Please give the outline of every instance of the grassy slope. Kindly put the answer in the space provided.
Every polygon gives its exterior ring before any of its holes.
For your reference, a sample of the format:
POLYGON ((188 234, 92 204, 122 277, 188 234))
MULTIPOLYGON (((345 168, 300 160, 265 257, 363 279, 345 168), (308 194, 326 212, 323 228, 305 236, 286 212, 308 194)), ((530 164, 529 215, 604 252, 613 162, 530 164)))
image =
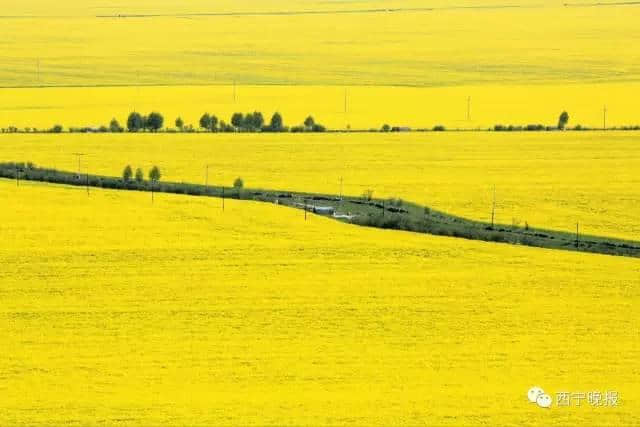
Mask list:
POLYGON ((4 396, 0 416, 9 425, 76 422, 83 424, 238 424, 479 425, 635 425, 639 411, 637 310, 633 309, 640 283, 636 260, 487 244, 418 235, 362 229, 315 217, 305 223, 298 212, 260 204, 230 201, 223 215, 216 200, 163 195, 152 206, 146 194, 96 191, 89 196, 81 189, 26 184, 17 191, 13 183, 0 182, 2 239, 13 243, 0 247, 2 293, 0 319, 6 356, 0 359, 4 396), (526 401, 525 392, 534 383, 551 392, 617 389, 624 400, 619 408, 556 408, 543 412, 526 401))
POLYGON ((0 163, 0 177, 14 181, 18 188, 21 181, 35 181, 85 187, 89 196, 92 188, 99 188, 150 192, 152 203, 156 193, 181 194, 191 196, 219 197, 224 208, 224 199, 233 199, 271 203, 302 210, 305 220, 312 214, 322 215, 353 224, 371 227, 415 232, 435 235, 530 246, 551 249, 566 250, 622 256, 640 257, 640 242, 615 239, 607 235, 597 236, 581 234, 578 223, 574 232, 559 232, 545 229, 488 222, 479 222, 436 211, 429 207, 397 199, 382 199, 373 197, 369 194, 361 197, 342 197, 337 194, 325 194, 310 192, 299 193, 285 189, 249 188, 209 185, 161 180, 153 182, 144 179, 125 181, 120 177, 89 174, 80 175, 76 172, 63 171, 20 163, 0 163))
POLYGON ((446 212, 482 221, 490 221, 493 184, 497 194, 496 222, 510 224, 514 221, 521 226, 571 231, 579 220, 583 234, 605 235, 635 240, 640 239, 637 219, 640 215, 638 194, 640 159, 637 133, 609 133, 534 134, 501 134, 475 133, 384 135, 378 134, 332 135, 17 135, 0 137, 0 158, 4 161, 28 161, 63 170, 78 170, 76 152, 89 153, 82 161, 82 171, 118 177, 127 163, 148 170, 154 163, 160 166, 166 180, 204 183, 205 164, 210 163, 210 183, 230 185, 237 176, 244 177, 246 187, 285 189, 335 194, 340 192, 340 177, 343 177, 343 193, 359 197, 366 189, 373 189, 375 197, 399 197, 446 212))

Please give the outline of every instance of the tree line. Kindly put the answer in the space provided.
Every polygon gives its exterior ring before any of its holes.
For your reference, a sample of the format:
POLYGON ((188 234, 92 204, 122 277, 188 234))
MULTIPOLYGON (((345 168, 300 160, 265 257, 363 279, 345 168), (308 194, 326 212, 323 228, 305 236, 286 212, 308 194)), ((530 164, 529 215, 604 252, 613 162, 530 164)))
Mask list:
MULTIPOLYGON (((328 129, 323 125, 316 122, 312 116, 308 116, 301 125, 289 127, 285 125, 282 115, 278 112, 273 113, 268 124, 261 112, 257 111, 244 114, 237 112, 232 115, 229 122, 221 121, 215 114, 205 113, 199 118, 198 127, 185 123, 181 116, 175 119, 175 128, 165 127, 165 118, 160 112, 152 112, 146 116, 134 111, 129 114, 124 127, 114 117, 107 126, 103 125, 98 127, 69 127, 68 132, 73 133, 92 133, 151 132, 201 132, 324 132, 328 129)), ((495 124, 492 128, 460 129, 454 130, 494 131, 498 132, 511 131, 544 131, 567 130, 579 131, 596 130, 612 130, 635 131, 640 130, 640 126, 619 126, 596 128, 577 125, 568 128, 569 114, 564 110, 559 116, 557 124, 552 126, 540 124, 514 125, 495 124)), ((0 133, 61 133, 65 130, 62 125, 57 124, 50 128, 43 130, 32 127, 27 127, 22 129, 12 126, 5 128, 0 128, 0 133)), ((411 132, 411 128, 407 126, 392 126, 385 123, 381 128, 356 131, 381 132, 411 132)), ((414 129, 419 132, 429 131, 440 132, 449 130, 442 125, 437 125, 429 129, 414 129)), ((348 126, 346 131, 351 131, 348 126)))
MULTIPOLYGON (((199 129, 208 132, 326 132, 326 127, 319 123, 310 115, 306 118, 302 125, 290 127, 285 125, 283 117, 279 112, 275 112, 267 124, 262 112, 255 111, 244 114, 237 112, 232 115, 229 122, 219 119, 215 114, 205 113, 201 116, 198 123, 199 129)), ((163 128, 165 120, 161 113, 153 112, 148 115, 144 116, 137 112, 131 112, 128 117, 126 124, 126 132, 157 132, 163 128)), ((176 130, 182 132, 193 132, 197 130, 191 125, 186 125, 182 117, 177 117, 174 122, 176 130)), ((125 131, 114 118, 109 125, 109 132, 121 132, 125 131)))

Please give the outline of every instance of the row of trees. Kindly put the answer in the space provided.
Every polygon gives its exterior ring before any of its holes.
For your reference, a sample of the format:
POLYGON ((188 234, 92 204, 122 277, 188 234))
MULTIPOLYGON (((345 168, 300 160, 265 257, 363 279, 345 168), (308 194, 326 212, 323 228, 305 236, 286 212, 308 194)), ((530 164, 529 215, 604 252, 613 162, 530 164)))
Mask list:
MULTIPOLYGON (((146 116, 144 116, 137 112, 131 112, 127 120, 127 128, 129 132, 149 131, 156 132, 162 128, 164 124, 164 119, 163 115, 157 112, 153 112, 146 116)), ((119 131, 120 127, 116 119, 113 119, 111 123, 113 129, 118 129, 115 131, 119 131)))
MULTIPOLYGON (((282 115, 277 112, 273 114, 269 123, 265 123, 265 118, 261 112, 256 111, 248 114, 233 113, 229 124, 213 115, 208 113, 203 114, 199 121, 199 128, 209 132, 326 132, 325 126, 318 124, 312 116, 308 116, 302 125, 290 127, 285 126, 282 115)), ((97 128, 87 127, 70 127, 68 132, 111 132, 116 133, 128 131, 133 132, 149 131, 156 132, 162 129, 164 125, 164 116, 156 111, 144 116, 136 112, 131 112, 128 117, 125 129, 114 117, 108 126, 101 126, 97 128)), ((564 110, 560 115, 556 126, 546 126, 541 124, 513 125, 496 124, 491 130, 498 131, 546 131, 571 129, 576 130, 590 130, 592 129, 578 125, 568 129, 570 115, 564 110)), ((385 123, 379 130, 383 132, 407 132, 412 130, 408 127, 391 126, 385 123)), ((175 127, 181 132, 196 132, 192 125, 185 125, 183 119, 179 117, 175 121, 175 127)), ((26 128, 22 130, 15 127, 1 128, 0 133, 39 132, 36 128, 26 128)), ((640 130, 640 126, 609 127, 612 130, 640 130)), ((65 129, 58 124, 44 132, 61 133, 65 129)), ((435 131, 446 131, 445 126, 437 125, 430 130, 435 131)))
MULTIPOLYGON (((144 173, 141 168, 137 168, 134 175, 132 167, 128 164, 123 171, 122 177, 124 182, 129 184, 134 178, 136 182, 140 183, 144 181, 144 173)), ((154 182, 158 182, 162 175, 160 170, 157 166, 153 166, 148 175, 150 181, 154 182)))
MULTIPOLYGON (((547 126, 540 124, 529 124, 525 126, 519 125, 508 125, 496 124, 493 129, 495 131, 544 131, 563 130, 567 129, 567 126, 570 118, 568 113, 565 111, 563 111, 558 118, 558 122, 556 126, 547 126)), ((578 124, 573 130, 583 130, 583 128, 578 124)))
MULTIPOLYGON (((133 169, 131 165, 127 165, 124 169, 122 173, 122 179, 124 183, 130 183, 135 180, 136 183, 140 183, 144 182, 144 173, 142 169, 138 167, 134 173, 133 169)), ((158 183, 162 176, 162 174, 158 166, 154 165, 151 169, 148 174, 149 181, 153 183, 158 183)), ((244 182, 242 178, 238 177, 233 181, 233 187, 237 189, 242 189, 244 186, 244 182)))
MULTIPOLYGON (((259 110, 245 114, 237 112, 233 114, 229 123, 219 119, 215 114, 204 113, 199 120, 199 127, 205 131, 214 132, 285 132, 289 131, 296 132, 323 132, 327 129, 322 125, 316 122, 312 116, 307 117, 303 126, 297 126, 289 128, 285 125, 282 115, 278 112, 274 113, 267 124, 263 115, 259 110)), ((164 117, 159 112, 152 112, 147 117, 135 112, 131 112, 127 120, 127 131, 132 132, 148 131, 156 132, 164 126, 164 117)), ((175 126, 179 131, 186 132, 194 131, 192 126, 187 126, 182 118, 178 117, 175 121, 175 126)), ((123 132, 124 130, 114 118, 109 127, 110 132, 123 132)))
MULTIPOLYGON (((262 113, 257 111, 244 114, 238 112, 233 114, 229 124, 224 121, 219 121, 217 117, 208 113, 203 114, 199 122, 200 128, 210 132, 233 132, 237 131, 244 132, 285 132, 289 131, 294 132, 323 132, 327 129, 322 125, 316 122, 312 116, 308 116, 305 120, 303 126, 296 126, 289 128, 285 126, 283 118, 279 112, 275 112, 267 125, 262 113)), ((176 127, 182 130, 184 125, 183 120, 179 117, 176 121, 176 127)))

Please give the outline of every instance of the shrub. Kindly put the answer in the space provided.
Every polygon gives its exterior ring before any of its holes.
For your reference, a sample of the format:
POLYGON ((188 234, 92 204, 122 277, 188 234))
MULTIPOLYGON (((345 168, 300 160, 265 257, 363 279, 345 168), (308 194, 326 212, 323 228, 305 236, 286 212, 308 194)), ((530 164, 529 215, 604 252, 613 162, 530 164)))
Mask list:
POLYGON ((433 127, 433 131, 439 131, 441 132, 446 130, 446 128, 442 125, 437 125, 433 127))
POLYGON ((51 133, 60 133, 64 130, 63 129, 62 125, 56 124, 48 131, 51 133))
POLYGON ((310 130, 314 127, 315 123, 315 121, 313 117, 312 116, 308 116, 305 120, 304 122, 304 126, 308 129, 310 130))
POLYGON ((391 126, 388 124, 384 124, 381 129, 384 132, 390 132, 391 130, 391 126))
POLYGON ((114 118, 113 118, 110 123, 109 128, 110 131, 115 133, 122 132, 123 132, 124 129, 120 126, 119 122, 114 118))
POLYGON ((144 174, 141 168, 137 168, 135 174, 135 181, 138 183, 142 183, 144 180, 144 174))
POLYGON ((312 131, 315 132, 325 132, 326 130, 325 126, 315 123, 312 127, 312 131))
POLYGON ((234 180, 233 187, 237 189, 240 189, 244 187, 244 183, 242 178, 239 177, 234 180))

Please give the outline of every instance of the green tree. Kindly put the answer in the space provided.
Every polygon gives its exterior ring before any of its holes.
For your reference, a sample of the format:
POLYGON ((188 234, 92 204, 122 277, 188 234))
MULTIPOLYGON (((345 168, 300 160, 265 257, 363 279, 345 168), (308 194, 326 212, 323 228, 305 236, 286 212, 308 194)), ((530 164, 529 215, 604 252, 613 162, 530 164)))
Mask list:
POLYGON ((144 181, 144 174, 141 168, 137 168, 135 174, 135 178, 136 182, 141 183, 144 181))
POLYGON ((149 173, 149 179, 153 182, 158 182, 160 179, 162 175, 160 170, 157 166, 153 166, 149 173))
POLYGON ((205 113, 200 119, 199 123, 201 128, 210 131, 212 126, 212 120, 211 116, 207 113, 205 113))
POLYGON ((144 121, 143 123, 143 118, 140 114, 136 112, 131 112, 127 120, 127 128, 129 132, 139 132, 142 128, 143 130, 144 121))
POLYGON ((211 115, 211 126, 210 130, 215 132, 218 124, 218 120, 217 116, 213 115, 211 115))
POLYGON ((277 113, 274 113, 271 119, 269 127, 271 131, 277 132, 282 131, 284 126, 283 125, 283 120, 282 116, 279 112, 275 112, 277 113))
POLYGON ((176 128, 182 131, 184 127, 184 122, 182 118, 181 117, 177 117, 179 118, 176 118, 175 123, 176 128))
POLYGON ((146 122, 147 128, 153 132, 156 132, 163 127, 164 119, 164 118, 161 113, 156 112, 152 112, 148 117, 146 122))
POLYGON ((111 132, 117 133, 115 132, 122 132, 123 130, 118 121, 114 118, 110 121, 109 130, 111 132))
POLYGON ((234 113, 231 119, 231 123, 234 127, 238 128, 242 128, 244 124, 244 117, 242 113, 234 113))
POLYGON ((123 181, 126 183, 130 182, 130 181, 132 177, 133 173, 132 169, 130 165, 128 165, 124 168, 123 173, 123 181))
POLYGON ((313 117, 311 116, 309 116, 305 119, 304 124, 307 129, 312 129, 315 124, 315 121, 313 117))
POLYGON ((263 114, 261 112, 255 111, 252 116, 252 127, 257 130, 261 129, 263 126, 265 122, 263 114))
POLYGON ((388 124, 384 124, 381 129, 384 132, 389 132, 391 130, 391 126, 388 124))
POLYGON ((565 111, 563 111, 559 117, 557 129, 564 130, 569 121, 569 114, 565 111))
POLYGON ((233 187, 237 189, 241 189, 244 187, 244 183, 242 179, 242 178, 239 177, 234 180, 233 187))

